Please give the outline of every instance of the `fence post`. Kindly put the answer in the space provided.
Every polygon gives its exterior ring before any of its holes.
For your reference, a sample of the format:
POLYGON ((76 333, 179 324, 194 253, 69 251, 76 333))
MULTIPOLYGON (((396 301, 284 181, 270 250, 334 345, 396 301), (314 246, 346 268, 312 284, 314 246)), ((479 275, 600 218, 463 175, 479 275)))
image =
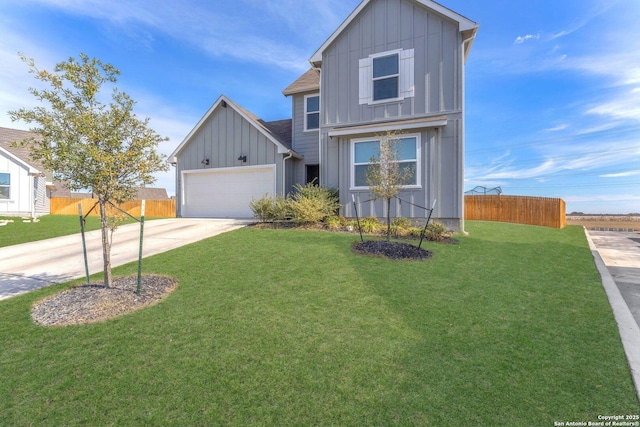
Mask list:
POLYGON ((359 219, 356 202, 355 203, 355 198, 354 194, 351 194, 352 199, 356 216, 358 226, 361 239, 362 240, 360 241, 364 243, 363 237, 362 230, 359 219))
POLYGON ((143 240, 144 221, 145 211, 145 200, 142 200, 141 209, 140 231, 139 254, 138 272, 137 283, 137 288, 136 293, 139 297, 141 286, 141 272, 142 262, 143 240))
POLYGON ((85 267, 86 281, 87 285, 90 285, 89 272, 87 254, 84 227, 84 223, 85 221, 83 217, 82 208, 82 204, 78 203, 79 218, 80 222, 82 240, 84 260, 85 267))

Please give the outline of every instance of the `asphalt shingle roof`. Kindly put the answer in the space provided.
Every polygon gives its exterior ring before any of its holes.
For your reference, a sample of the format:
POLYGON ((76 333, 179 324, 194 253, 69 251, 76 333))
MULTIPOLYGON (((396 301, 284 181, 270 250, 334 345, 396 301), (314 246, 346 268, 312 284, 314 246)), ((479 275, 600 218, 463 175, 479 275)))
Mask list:
POLYGON ((311 68, 307 71, 290 85, 285 89, 281 92, 286 96, 292 95, 298 93, 314 91, 318 91, 320 87, 320 74, 319 70, 311 68))
POLYGON ((28 147, 13 147, 10 145, 14 142, 18 142, 31 137, 38 138, 37 134, 27 131, 2 127, 0 127, 0 147, 26 163, 42 172, 43 170, 42 165, 30 159, 28 147))

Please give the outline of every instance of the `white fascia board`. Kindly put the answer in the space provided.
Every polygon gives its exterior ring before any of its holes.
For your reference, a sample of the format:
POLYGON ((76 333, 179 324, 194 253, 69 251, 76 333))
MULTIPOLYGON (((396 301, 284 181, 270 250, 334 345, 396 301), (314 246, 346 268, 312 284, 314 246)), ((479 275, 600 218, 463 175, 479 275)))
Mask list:
POLYGON ((369 4, 371 0, 363 0, 341 24, 323 44, 313 55, 309 60, 309 61, 313 67, 317 63, 322 62, 322 56, 325 49, 330 45, 365 7, 369 4))
POLYGON ((258 123, 251 117, 246 114, 245 111, 232 101, 225 97, 225 100, 228 106, 230 106, 239 114, 246 120, 250 123, 271 142, 276 145, 278 154, 288 154, 291 150, 285 146, 268 132, 264 128, 260 123, 258 123))
POLYGON ((459 31, 464 31, 472 29, 478 27, 477 23, 476 23, 461 15, 433 1, 429 0, 415 0, 419 3, 459 23, 459 31))
POLYGON ((199 121, 173 152, 167 158, 171 160, 178 155, 178 154, 187 143, 190 139, 199 129, 206 121, 216 108, 222 101, 226 99, 225 95, 221 95, 199 121))
MULTIPOLYGON (((342 23, 312 56, 309 60, 312 66, 316 67, 322 63, 322 57, 324 52, 356 17, 372 0, 363 0, 357 7, 342 23)), ((478 24, 459 14, 431 0, 413 0, 419 4, 449 18, 454 21, 458 22, 460 32, 479 28, 478 24)))
POLYGON ((6 157, 13 160, 14 161, 23 167, 27 170, 29 174, 36 175, 40 174, 39 170, 28 163, 5 149, 1 147, 0 148, 0 153, 1 153, 6 157))

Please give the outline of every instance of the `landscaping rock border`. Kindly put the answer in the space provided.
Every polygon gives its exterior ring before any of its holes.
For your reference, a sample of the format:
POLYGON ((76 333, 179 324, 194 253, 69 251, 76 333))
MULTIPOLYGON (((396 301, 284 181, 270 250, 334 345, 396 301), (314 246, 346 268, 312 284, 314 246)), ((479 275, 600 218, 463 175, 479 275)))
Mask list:
POLYGON ((142 276, 140 296, 136 295, 137 283, 137 276, 114 278, 112 286, 107 288, 101 283, 77 286, 57 294, 48 297, 34 304, 31 311, 32 319, 36 324, 44 326, 64 326, 99 322, 132 312, 159 302, 176 289, 178 283, 177 279, 171 277, 152 275, 142 276))
POLYGON ((391 242, 376 240, 371 240, 363 242, 357 242, 352 245, 352 250, 357 253, 369 255, 379 256, 395 260, 423 260, 431 258, 433 254, 432 252, 407 243, 397 242, 391 242))

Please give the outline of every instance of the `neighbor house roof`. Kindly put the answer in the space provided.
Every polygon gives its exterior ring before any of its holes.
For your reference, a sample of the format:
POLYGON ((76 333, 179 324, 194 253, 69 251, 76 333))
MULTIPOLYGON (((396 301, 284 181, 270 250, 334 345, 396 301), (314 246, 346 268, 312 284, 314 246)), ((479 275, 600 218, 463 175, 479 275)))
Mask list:
MULTIPOLYGON (((66 187, 64 182, 56 181, 54 183, 54 187, 51 191, 51 197, 68 198, 93 198, 93 193, 89 192, 72 192, 66 187)), ((166 189, 162 188, 137 188, 133 199, 138 200, 152 200, 169 199, 166 189)))
POLYGON ((30 138, 36 138, 39 136, 32 132, 22 130, 0 127, 0 152, 2 152, 9 157, 21 164, 28 169, 30 173, 37 173, 45 171, 41 164, 30 159, 28 147, 13 147, 10 145, 14 142, 18 142, 30 138))
POLYGON ((318 91, 320 87, 320 74, 319 70, 311 68, 307 71, 290 85, 285 89, 281 92, 286 96, 292 95, 297 93, 313 91, 318 91))
POLYGON ((135 197, 136 200, 154 200, 169 199, 167 192, 165 188, 148 188, 138 188, 137 193, 135 197))
MULTIPOLYGON (((412 0, 425 7, 458 23, 459 30, 463 35, 463 41, 465 45, 464 53, 466 58, 478 28, 478 24, 459 14, 431 0, 412 0)), ((323 44, 308 61, 316 68, 321 67, 323 53, 357 17, 369 4, 376 0, 363 0, 327 40, 323 44)))
POLYGON ((208 119, 219 106, 229 107, 234 110, 250 123, 269 140, 277 146, 277 152, 280 154, 291 154, 297 158, 302 159, 303 157, 291 148, 291 120, 282 120, 270 122, 266 122, 247 110, 237 104, 224 95, 221 95, 200 120, 196 125, 171 154, 168 159, 173 162, 175 157, 198 131, 200 127, 204 125, 208 119))

